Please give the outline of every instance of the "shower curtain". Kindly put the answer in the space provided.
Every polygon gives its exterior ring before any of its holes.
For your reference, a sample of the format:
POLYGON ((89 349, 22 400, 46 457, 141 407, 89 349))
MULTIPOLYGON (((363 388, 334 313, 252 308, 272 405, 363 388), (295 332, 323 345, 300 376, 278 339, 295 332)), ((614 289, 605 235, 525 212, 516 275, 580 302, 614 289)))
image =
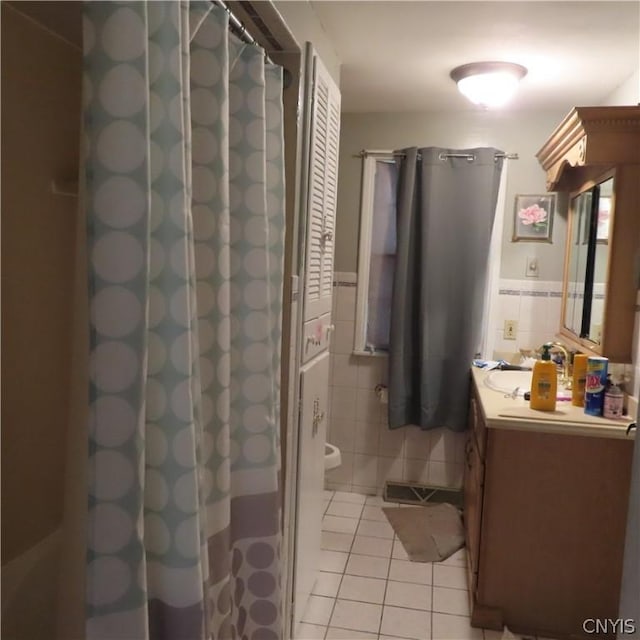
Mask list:
POLYGON ((279 393, 284 215, 284 184, 281 69, 264 61, 264 52, 229 35, 226 11, 206 2, 85 2, 84 15, 86 174, 90 301, 90 407, 88 543, 86 572, 87 638, 177 640, 256 638, 277 640, 281 635, 279 438, 279 393))
POLYGON ((445 427, 455 431, 466 430, 470 364, 481 342, 487 259, 503 161, 502 152, 492 148, 483 148, 456 150, 432 147, 419 149, 414 147, 401 151, 397 195, 397 252, 393 286, 389 357, 389 426, 394 429, 411 423, 425 429, 445 427), (451 157, 451 154, 474 157, 451 157))

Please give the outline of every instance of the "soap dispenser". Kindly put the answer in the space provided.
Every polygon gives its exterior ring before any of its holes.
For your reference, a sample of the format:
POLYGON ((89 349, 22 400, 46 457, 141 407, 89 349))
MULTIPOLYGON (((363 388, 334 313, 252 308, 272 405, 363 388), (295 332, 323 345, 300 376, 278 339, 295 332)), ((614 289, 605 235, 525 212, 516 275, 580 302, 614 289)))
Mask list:
POLYGON ((555 363, 551 359, 550 349, 552 345, 547 343, 542 346, 543 351, 541 359, 535 362, 532 375, 532 383, 530 401, 530 408, 533 409, 547 411, 554 411, 556 407, 557 383, 557 372, 555 363))

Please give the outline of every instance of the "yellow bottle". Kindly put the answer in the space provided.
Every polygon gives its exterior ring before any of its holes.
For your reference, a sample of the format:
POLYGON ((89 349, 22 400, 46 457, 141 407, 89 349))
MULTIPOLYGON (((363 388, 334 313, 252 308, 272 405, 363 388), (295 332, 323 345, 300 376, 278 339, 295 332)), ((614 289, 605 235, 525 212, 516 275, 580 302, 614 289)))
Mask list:
POLYGON ((573 360, 572 391, 572 405, 580 407, 584 407, 584 401, 586 374, 588 356, 585 354, 575 353, 573 360))
POLYGON ((556 407, 557 383, 557 373, 555 363, 551 361, 550 348, 551 344, 545 344, 543 347, 542 359, 535 362, 532 375, 532 385, 530 399, 530 408, 533 409, 547 411, 554 411, 556 407))

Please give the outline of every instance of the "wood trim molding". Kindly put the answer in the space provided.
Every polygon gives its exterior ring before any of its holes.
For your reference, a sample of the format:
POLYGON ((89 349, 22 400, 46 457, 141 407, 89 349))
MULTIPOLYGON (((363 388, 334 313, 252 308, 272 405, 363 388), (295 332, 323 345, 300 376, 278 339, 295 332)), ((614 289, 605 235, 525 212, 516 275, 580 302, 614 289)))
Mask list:
POLYGON ((640 106, 618 106, 614 107, 576 107, 569 113, 552 133, 536 156, 547 173, 547 190, 552 191, 561 187, 573 168, 589 165, 598 165, 603 168, 623 163, 640 163, 640 106))

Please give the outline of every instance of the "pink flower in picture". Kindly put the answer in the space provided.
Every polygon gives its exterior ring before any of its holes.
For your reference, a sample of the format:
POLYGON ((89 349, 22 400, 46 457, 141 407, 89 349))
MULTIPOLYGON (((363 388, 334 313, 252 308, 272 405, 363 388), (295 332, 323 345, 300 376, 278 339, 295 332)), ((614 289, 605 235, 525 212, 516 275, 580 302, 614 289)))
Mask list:
POLYGON ((517 215, 523 225, 534 225, 535 228, 543 228, 547 222, 547 212, 537 204, 534 204, 519 211, 517 215))

